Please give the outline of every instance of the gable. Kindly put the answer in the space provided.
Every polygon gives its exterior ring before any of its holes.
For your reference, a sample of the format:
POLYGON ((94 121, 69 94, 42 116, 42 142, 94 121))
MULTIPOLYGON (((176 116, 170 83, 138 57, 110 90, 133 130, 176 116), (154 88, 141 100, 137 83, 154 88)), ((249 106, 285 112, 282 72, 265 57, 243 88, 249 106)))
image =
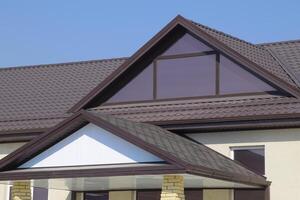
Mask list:
POLYGON ((105 130, 91 123, 90 123, 75 132, 67 137, 31 159, 20 166, 19 168, 29 168, 52 167, 70 166, 97 165, 118 164, 160 162, 164 161, 152 154, 128 142, 105 130))
POLYGON ((177 98, 196 97, 211 96, 253 93, 264 93, 277 90, 263 79, 263 78, 231 60, 220 53, 189 34, 187 32, 166 50, 154 59, 152 63, 110 98, 107 103, 156 100, 177 98))

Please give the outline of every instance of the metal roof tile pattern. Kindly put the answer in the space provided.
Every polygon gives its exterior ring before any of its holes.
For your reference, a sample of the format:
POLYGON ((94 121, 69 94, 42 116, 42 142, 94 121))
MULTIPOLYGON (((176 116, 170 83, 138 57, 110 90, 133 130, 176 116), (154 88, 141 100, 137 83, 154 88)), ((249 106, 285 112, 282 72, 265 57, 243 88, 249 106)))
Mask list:
POLYGON ((286 97, 270 95, 256 95, 258 96, 232 97, 204 99, 182 100, 173 101, 141 103, 112 105, 105 105, 90 109, 96 112, 99 112, 139 122, 161 122, 166 121, 197 120, 220 119, 226 120, 226 118, 234 118, 238 117, 242 119, 244 117, 275 115, 290 115, 300 113, 300 100, 290 97, 286 97))
POLYGON ((188 164, 197 167, 204 167, 208 169, 212 169, 216 172, 221 172, 226 174, 229 176, 235 175, 236 176, 248 177, 249 180, 259 179, 265 181, 264 177, 258 175, 242 166, 238 164, 232 160, 201 144, 192 141, 177 135, 164 129, 157 126, 143 123, 138 123, 110 116, 92 112, 96 116, 108 122, 134 136, 164 151, 169 153, 183 161, 188 164))
POLYGON ((67 111, 67 110, 82 98, 122 64, 125 60, 125 58, 113 59, 79 62, 23 67, 10 68, 0 69, 0 80, 1 84, 0 91, 0 130, 16 129, 20 128, 47 127, 54 123, 44 123, 44 118, 61 118, 67 111), (34 122, 39 123, 34 125, 34 122))
POLYGON ((222 32, 203 25, 195 22, 192 22, 195 24, 203 31, 232 49, 233 50, 250 60, 277 77, 285 81, 291 85, 296 86, 293 80, 286 71, 282 67, 272 56, 267 50, 262 47, 258 45, 255 45, 230 35, 222 32))
POLYGON ((292 41, 288 41, 269 43, 259 45, 269 50, 275 57, 279 59, 283 65, 288 70, 293 73, 299 83, 300 81, 300 40, 296 40, 292 41))

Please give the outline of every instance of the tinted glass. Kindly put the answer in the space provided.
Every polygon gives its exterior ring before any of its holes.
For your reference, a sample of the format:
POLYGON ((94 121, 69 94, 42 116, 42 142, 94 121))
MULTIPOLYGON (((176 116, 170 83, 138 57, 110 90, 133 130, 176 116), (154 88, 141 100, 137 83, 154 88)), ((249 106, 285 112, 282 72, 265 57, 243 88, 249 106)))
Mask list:
POLYGON ((34 188, 33 191, 33 200, 48 200, 48 190, 43 188, 34 188))
POLYGON ((203 198, 203 191, 200 189, 196 190, 185 190, 185 200, 202 200, 203 198))
POLYGON ((258 78, 252 74, 236 64, 223 56, 221 56, 220 59, 220 94, 224 94, 243 93, 257 92, 274 91, 275 89, 271 86, 258 78))
POLYGON ((85 196, 84 200, 106 200, 110 199, 108 197, 108 193, 106 192, 94 192, 96 193, 92 192, 88 192, 84 194, 86 195, 85 196))
POLYGON ((165 51, 162 55, 173 55, 180 54, 191 53, 207 51, 212 51, 212 49, 201 42, 192 36, 188 34, 185 34, 185 35, 172 45, 169 49, 165 51))
POLYGON ((132 80, 112 97, 107 101, 108 103, 117 102, 134 101, 149 100, 153 99, 153 66, 152 64, 149 66, 136 77, 132 80))
POLYGON ((147 190, 143 191, 138 191, 137 194, 137 200, 160 200, 160 196, 161 192, 160 190, 150 190, 146 191, 147 190))
MULTIPOLYGON (((137 200, 160 200, 160 196, 161 192, 160 190, 148 190, 143 191, 138 191, 137 194, 137 200)), ((202 200, 203 198, 203 193, 201 189, 194 189, 192 190, 185 190, 185 200, 202 200)))
POLYGON ((262 190, 235 190, 234 193, 234 200, 265 200, 265 192, 262 190))
POLYGON ((265 160, 264 149, 249 149, 247 150, 234 150, 234 159, 238 161, 246 166, 253 171, 261 175, 264 175, 265 173, 265 160))
POLYGON ((215 55, 211 55, 205 56, 183 58, 163 60, 157 60, 157 98, 160 99, 166 98, 187 97, 200 96, 215 95, 215 75, 216 71, 215 64, 215 55))

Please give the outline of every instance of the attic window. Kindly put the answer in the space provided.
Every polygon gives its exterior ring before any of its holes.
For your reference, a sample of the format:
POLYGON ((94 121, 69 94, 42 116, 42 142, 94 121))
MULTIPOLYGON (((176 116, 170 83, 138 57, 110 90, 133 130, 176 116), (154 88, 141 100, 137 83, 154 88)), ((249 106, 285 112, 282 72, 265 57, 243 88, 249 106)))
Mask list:
POLYGON ((235 63, 192 36, 188 34, 185 34, 161 55, 154 59, 152 63, 107 101, 109 103, 143 101, 192 97, 215 96, 236 94, 249 93, 262 93, 276 90, 267 83, 248 71, 243 67, 235 63))

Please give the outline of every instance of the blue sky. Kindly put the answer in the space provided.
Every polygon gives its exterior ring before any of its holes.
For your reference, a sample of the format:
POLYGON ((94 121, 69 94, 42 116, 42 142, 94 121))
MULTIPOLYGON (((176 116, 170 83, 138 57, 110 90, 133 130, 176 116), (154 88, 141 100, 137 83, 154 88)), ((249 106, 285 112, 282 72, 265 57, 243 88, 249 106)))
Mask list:
POLYGON ((14 0, 1 0, 0 5, 0 67, 40 64, 95 59, 129 56, 133 53, 147 41, 165 25, 178 14, 201 23, 234 35, 254 43, 300 39, 300 0, 253 0, 249 1, 233 0, 217 0, 213 1, 193 0, 117 0, 51 0, 47 1, 35 0, 18 1, 14 0))

